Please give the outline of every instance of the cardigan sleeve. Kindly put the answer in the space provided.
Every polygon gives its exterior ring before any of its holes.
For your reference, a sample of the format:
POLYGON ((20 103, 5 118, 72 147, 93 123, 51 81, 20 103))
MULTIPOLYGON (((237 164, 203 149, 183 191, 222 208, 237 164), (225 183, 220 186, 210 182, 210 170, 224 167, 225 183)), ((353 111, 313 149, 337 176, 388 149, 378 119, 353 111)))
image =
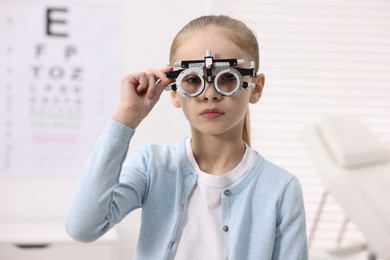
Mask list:
POLYGON ((308 254, 306 232, 306 225, 304 203, 301 187, 298 180, 294 177, 293 177, 286 187, 282 200, 279 206, 279 210, 277 219, 277 223, 274 250, 272 259, 275 260, 289 259, 300 260, 308 260, 308 254))
POLYGON ((122 165, 127 155, 130 141, 135 131, 128 127, 112 120, 111 119, 107 126, 98 140, 91 155, 87 160, 80 178, 66 217, 65 226, 67 233, 74 239, 83 242, 91 242, 99 238, 116 224, 122 220, 129 212, 137 208, 141 207, 143 194, 146 184, 146 178, 143 172, 135 172, 133 180, 126 183, 120 183, 119 178, 122 173, 123 169, 122 165))

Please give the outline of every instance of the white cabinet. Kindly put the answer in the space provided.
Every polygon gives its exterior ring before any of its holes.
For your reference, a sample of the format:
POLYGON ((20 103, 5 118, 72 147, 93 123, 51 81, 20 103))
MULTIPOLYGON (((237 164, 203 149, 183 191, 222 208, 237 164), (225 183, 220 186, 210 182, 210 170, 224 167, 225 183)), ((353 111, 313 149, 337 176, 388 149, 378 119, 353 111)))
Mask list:
POLYGON ((106 260, 118 260, 118 237, 114 229, 98 240, 92 243, 80 243, 72 240, 65 232, 63 223, 47 222, 41 222, 37 223, 4 223, 0 224, 0 260, 67 260, 72 259, 76 260, 83 259, 106 260))

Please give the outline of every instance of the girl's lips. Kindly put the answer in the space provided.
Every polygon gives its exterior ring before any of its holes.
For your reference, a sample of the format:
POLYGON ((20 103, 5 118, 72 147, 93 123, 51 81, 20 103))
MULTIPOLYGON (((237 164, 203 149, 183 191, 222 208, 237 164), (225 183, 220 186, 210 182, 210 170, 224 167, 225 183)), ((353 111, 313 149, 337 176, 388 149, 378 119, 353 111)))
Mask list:
POLYGON ((220 117, 225 113, 217 109, 204 109, 206 110, 202 111, 200 115, 205 118, 208 119, 215 119, 220 117))

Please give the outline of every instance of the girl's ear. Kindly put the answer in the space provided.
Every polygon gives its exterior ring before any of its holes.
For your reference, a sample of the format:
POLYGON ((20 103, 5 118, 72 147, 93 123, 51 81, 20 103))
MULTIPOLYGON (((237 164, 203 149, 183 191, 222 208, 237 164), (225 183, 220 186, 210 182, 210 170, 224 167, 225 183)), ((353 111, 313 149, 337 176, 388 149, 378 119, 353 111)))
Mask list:
POLYGON ((261 73, 254 79, 256 86, 252 91, 249 102, 253 104, 258 102, 260 100, 263 90, 265 82, 265 78, 264 74, 261 73))
POLYGON ((178 93, 174 92, 175 91, 170 91, 171 93, 170 92, 171 99, 171 103, 172 103, 174 107, 179 108, 181 107, 180 101, 179 98, 180 98, 178 93))

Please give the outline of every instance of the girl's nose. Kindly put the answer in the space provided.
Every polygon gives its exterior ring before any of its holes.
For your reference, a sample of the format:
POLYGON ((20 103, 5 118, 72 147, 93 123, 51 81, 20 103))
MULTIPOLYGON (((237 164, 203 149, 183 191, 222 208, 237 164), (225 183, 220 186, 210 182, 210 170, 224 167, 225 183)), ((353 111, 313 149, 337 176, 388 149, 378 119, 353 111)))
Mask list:
POLYGON ((217 101, 221 99, 222 97, 216 90, 213 84, 213 83, 204 82, 206 83, 205 88, 202 94, 201 95, 203 99, 209 101, 207 100, 217 101))

